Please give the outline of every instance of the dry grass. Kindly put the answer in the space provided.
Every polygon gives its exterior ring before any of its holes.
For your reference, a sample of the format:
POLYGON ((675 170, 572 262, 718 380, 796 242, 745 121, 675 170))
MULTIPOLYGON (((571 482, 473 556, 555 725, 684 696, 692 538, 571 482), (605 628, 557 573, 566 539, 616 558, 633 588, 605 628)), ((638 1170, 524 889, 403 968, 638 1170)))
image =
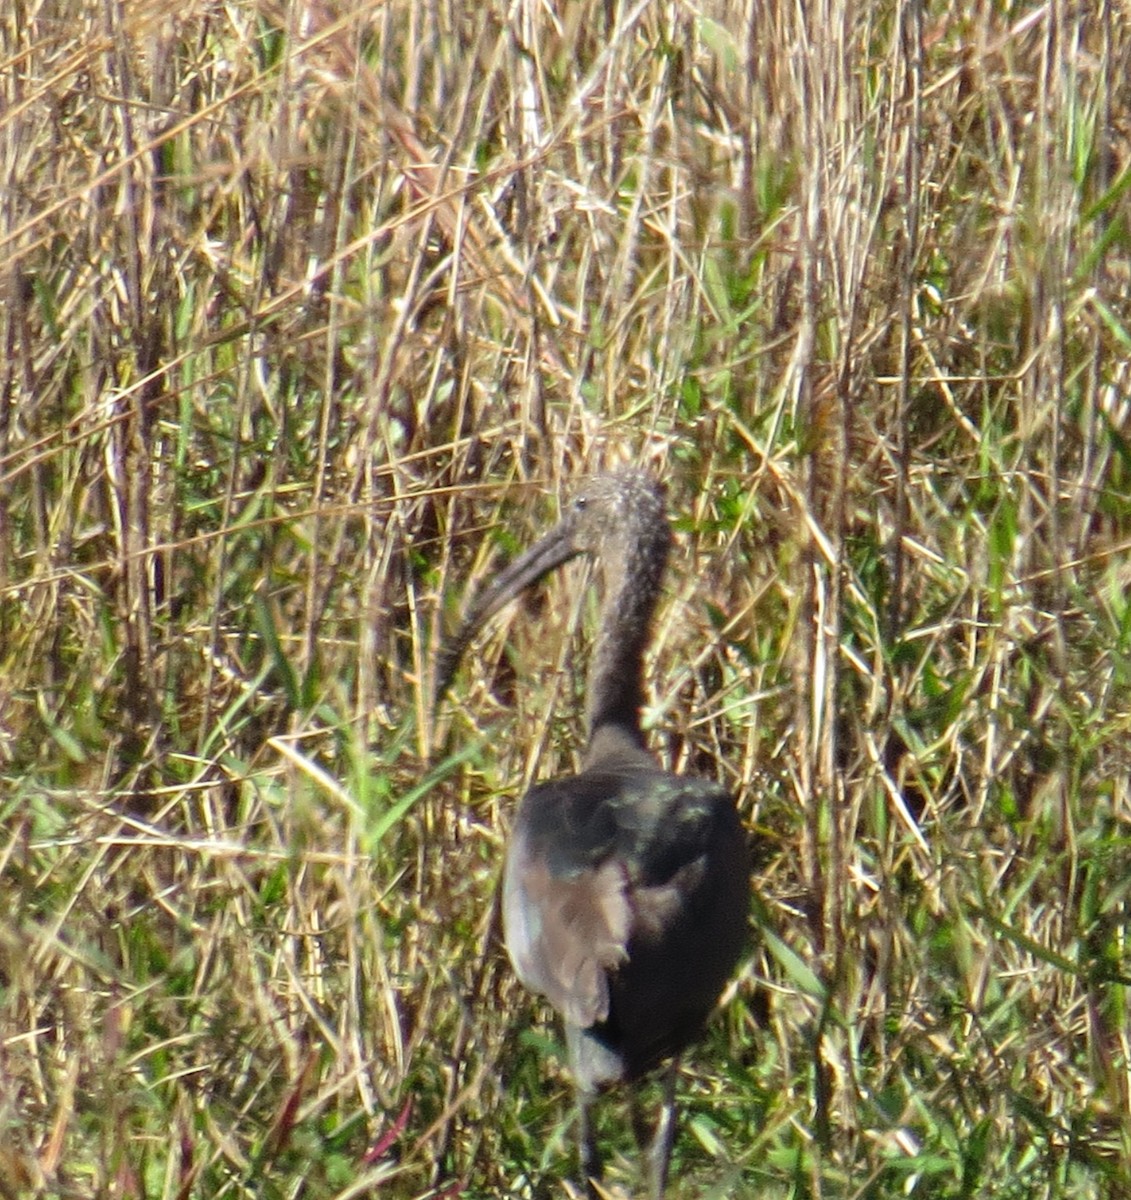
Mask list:
MULTIPOLYGON (((436 726, 427 700, 435 634, 474 580, 535 533, 569 478, 629 456, 667 477, 682 536, 650 668, 657 744, 670 764, 725 779, 758 839, 761 944, 681 1089, 687 1117, 675 1164, 677 1196, 1125 1197, 1131 1194, 1128 901, 1131 872, 1131 436, 1130 21, 1117 4, 805 4, 370 4, 336 9, 300 0, 13 0, 0 17, 0 773, 0 1196, 267 1197, 558 1195, 571 1166, 569 1102, 546 1013, 512 982, 489 930, 490 899, 515 791, 574 758, 586 611, 559 582, 541 607, 513 614, 481 642, 436 726)), ((627 1188, 635 1184, 625 1120, 611 1105, 603 1133, 627 1188)))

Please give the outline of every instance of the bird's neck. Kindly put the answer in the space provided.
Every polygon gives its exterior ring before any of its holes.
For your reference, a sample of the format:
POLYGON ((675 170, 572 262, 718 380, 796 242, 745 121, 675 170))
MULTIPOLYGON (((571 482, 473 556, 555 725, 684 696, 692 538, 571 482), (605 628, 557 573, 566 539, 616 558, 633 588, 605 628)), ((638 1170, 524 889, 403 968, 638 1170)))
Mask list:
POLYGON ((613 724, 603 724, 595 730, 589 740, 582 763, 582 770, 599 772, 654 771, 658 769, 657 758, 645 747, 639 727, 632 729, 613 724))
POLYGON ((590 749, 613 737, 622 744, 643 748, 645 743, 640 724, 640 711, 644 700, 643 659, 657 598, 659 571, 627 570, 622 560, 605 567, 604 575, 605 592, 600 624, 600 632, 591 665, 588 682, 588 728, 590 749))

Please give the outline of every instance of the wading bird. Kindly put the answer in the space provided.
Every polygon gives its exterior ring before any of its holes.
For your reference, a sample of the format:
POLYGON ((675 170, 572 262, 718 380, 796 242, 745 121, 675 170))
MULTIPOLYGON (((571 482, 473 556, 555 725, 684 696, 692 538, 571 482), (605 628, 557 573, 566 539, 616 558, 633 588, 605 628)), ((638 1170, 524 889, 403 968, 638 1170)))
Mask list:
MULTIPOLYGON (((661 486, 646 472, 627 469, 593 478, 578 490, 562 522, 483 590, 437 664, 437 697, 442 696, 476 630, 509 600, 570 558, 587 553, 598 561, 604 581, 600 625, 587 686, 588 739, 580 773, 535 785, 520 802, 506 856, 502 895, 504 938, 513 969, 526 987, 545 996, 563 1017, 570 1065, 580 1107, 580 1166, 592 1197, 602 1169, 589 1109, 598 1088, 620 1081, 630 1084, 668 1059, 663 1105, 647 1152, 650 1195, 656 1200, 664 1193, 674 1133, 674 1093, 679 1056, 700 1032, 737 964, 746 938, 751 872, 745 835, 730 795, 714 782, 665 772, 647 749, 639 718, 643 697, 642 662, 672 540, 661 486)), ((646 1139, 633 1094, 634 1131, 643 1151, 646 1139)))

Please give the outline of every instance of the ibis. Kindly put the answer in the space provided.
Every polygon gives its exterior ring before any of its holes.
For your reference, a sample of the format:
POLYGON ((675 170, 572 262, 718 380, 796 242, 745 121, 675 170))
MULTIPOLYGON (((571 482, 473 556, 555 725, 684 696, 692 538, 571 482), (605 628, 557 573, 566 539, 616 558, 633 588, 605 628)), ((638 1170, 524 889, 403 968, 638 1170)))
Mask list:
POLYGON ((700 1034, 738 964, 746 941, 751 883, 747 839, 730 793, 709 779, 666 772, 648 748, 640 720, 644 696, 643 661, 672 543, 663 487, 651 474, 637 468, 594 476, 578 487, 560 523, 480 591, 455 636, 442 647, 437 664, 436 695, 443 695, 476 631, 508 601, 571 558, 585 554, 595 561, 603 588, 599 625, 586 683, 586 740, 579 773, 539 782, 521 798, 509 839, 501 883, 504 942, 516 975, 528 989, 545 997, 561 1016, 580 1116, 580 1168, 590 1195, 597 1196, 603 1168, 590 1115, 596 1093, 614 1083, 633 1087, 634 1132, 647 1158, 649 1193, 656 1200, 665 1192, 675 1128, 675 1084, 680 1057, 700 1034), (652 1130, 639 1117, 634 1084, 666 1063, 662 1105, 652 1130))

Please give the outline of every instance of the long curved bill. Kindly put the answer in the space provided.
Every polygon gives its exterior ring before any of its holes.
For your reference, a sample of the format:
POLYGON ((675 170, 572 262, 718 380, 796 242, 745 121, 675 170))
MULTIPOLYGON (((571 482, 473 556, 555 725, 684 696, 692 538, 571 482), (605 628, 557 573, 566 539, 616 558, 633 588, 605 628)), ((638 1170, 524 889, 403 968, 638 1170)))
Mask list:
POLYGON ((437 656, 434 703, 438 703, 450 685, 466 648, 483 624, 508 602, 580 552, 574 541, 574 522, 566 518, 507 568, 475 598, 456 635, 444 642, 437 656))

